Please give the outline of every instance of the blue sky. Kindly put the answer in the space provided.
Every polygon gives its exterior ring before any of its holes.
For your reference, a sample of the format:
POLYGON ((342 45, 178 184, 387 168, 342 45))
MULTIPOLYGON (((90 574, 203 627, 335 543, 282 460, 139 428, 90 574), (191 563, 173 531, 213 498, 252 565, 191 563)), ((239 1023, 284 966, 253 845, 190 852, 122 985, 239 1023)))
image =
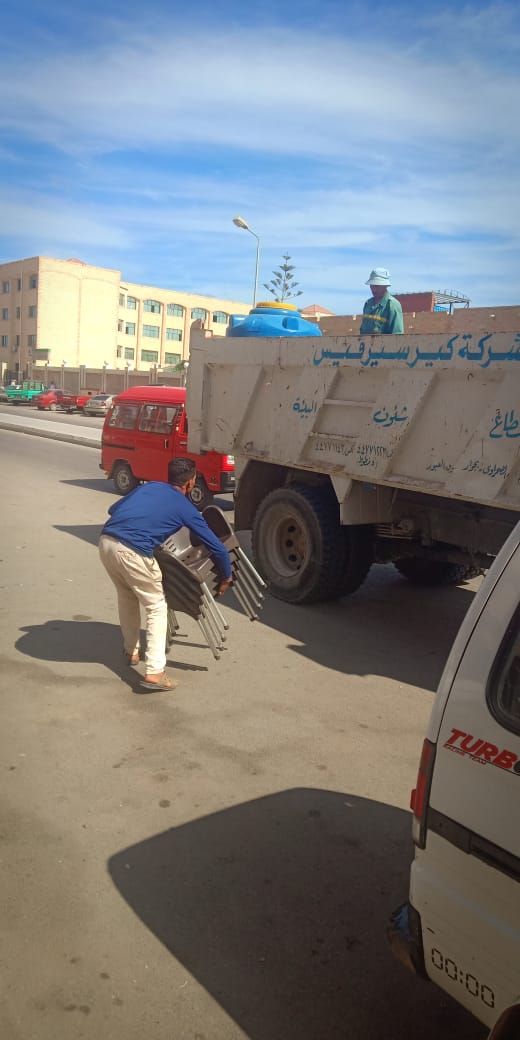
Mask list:
POLYGON ((394 292, 449 288, 468 295, 475 307, 519 304, 520 15, 517 3, 465 4, 351 2, 265 2, 258 6, 224 0, 138 4, 135 0, 92 0, 77 6, 63 0, 3 5, 0 126, 0 262, 39 254, 80 260, 120 270, 125 280, 246 301, 252 298, 256 241, 231 221, 241 214, 261 238, 260 286, 288 253, 303 292, 299 304, 318 303, 337 313, 358 313, 368 293, 364 284, 373 265, 390 268, 394 292))

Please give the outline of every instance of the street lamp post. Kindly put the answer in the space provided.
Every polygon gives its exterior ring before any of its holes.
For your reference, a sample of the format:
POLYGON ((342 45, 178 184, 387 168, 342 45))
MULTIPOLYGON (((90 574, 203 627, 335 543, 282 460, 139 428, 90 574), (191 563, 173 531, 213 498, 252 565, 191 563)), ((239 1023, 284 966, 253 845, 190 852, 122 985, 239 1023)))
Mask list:
POLYGON ((258 286, 259 261, 260 251, 260 240, 258 235, 251 229, 246 221, 241 216, 235 216, 233 219, 233 223, 240 228, 246 230, 254 236, 257 242, 256 251, 255 274, 254 286, 253 307, 256 307, 256 302, 258 286))

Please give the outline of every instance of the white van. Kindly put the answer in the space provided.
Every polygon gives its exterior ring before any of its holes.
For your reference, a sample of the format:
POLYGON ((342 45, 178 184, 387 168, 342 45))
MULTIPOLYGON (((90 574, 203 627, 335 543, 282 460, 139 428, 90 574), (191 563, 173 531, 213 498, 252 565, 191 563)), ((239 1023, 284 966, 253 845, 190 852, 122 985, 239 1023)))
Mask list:
POLYGON ((409 902, 394 912, 388 929, 393 952, 416 972, 432 980, 489 1027, 492 1040, 520 1040, 520 523, 506 542, 475 597, 456 638, 439 685, 420 762, 416 789, 412 792, 413 834, 416 849, 411 871, 409 902))

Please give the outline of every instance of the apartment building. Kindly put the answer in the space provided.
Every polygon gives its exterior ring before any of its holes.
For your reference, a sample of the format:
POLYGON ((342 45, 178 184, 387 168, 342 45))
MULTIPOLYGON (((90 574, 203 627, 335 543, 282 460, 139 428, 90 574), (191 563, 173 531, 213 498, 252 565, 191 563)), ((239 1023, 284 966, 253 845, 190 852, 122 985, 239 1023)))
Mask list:
POLYGON ((230 314, 248 314, 251 304, 127 282, 119 271, 90 265, 76 259, 62 260, 41 256, 0 264, 0 378, 21 378, 31 372, 36 379, 38 369, 45 369, 46 365, 79 367, 170 371, 189 357, 190 330, 194 324, 214 335, 226 335, 230 314))

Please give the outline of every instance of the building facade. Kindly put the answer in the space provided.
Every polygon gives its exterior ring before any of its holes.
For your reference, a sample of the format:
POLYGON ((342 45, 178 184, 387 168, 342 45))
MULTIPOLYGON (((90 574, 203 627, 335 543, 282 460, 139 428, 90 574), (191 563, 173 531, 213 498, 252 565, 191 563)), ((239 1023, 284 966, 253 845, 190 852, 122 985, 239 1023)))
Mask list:
POLYGON ((193 325, 213 335, 225 335, 231 314, 248 314, 251 304, 132 283, 123 280, 120 271, 93 266, 76 259, 62 260, 38 256, 0 265, 0 378, 4 379, 40 378, 36 371, 59 366, 138 370, 146 372, 152 369, 170 372, 188 359, 190 332, 193 325))

